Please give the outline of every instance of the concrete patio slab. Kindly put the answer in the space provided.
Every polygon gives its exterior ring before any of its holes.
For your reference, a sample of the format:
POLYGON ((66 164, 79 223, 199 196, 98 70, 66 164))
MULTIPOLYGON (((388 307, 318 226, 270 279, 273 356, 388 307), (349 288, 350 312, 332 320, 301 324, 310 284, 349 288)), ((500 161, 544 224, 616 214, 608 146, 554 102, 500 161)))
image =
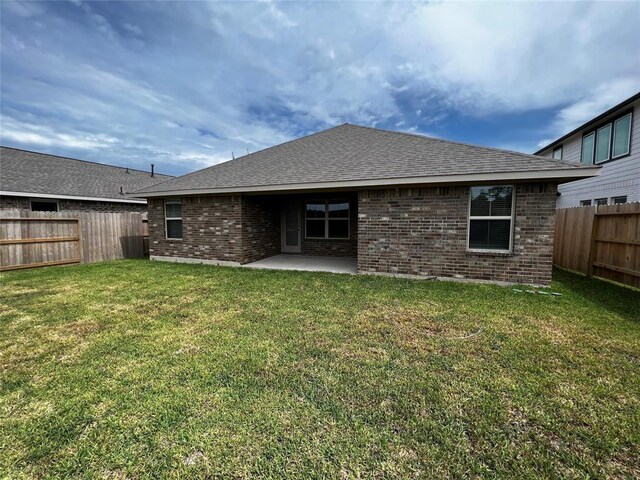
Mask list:
POLYGON ((280 254, 243 265, 243 267, 254 268, 285 270, 314 271, 337 273, 357 274, 357 259, 349 257, 312 256, 292 254, 280 254))

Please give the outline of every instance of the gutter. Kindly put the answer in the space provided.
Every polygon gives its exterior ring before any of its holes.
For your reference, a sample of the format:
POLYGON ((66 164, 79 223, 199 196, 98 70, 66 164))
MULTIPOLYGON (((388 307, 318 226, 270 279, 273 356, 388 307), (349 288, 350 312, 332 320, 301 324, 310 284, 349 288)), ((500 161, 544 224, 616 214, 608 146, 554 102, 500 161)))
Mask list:
POLYGON ((142 200, 138 198, 125 199, 121 199, 102 197, 97 197, 75 196, 38 193, 20 192, 6 191, 0 190, 0 196, 5 196, 28 197, 33 198, 54 199, 77 200, 100 202, 128 203, 131 204, 147 204, 146 200, 142 200))

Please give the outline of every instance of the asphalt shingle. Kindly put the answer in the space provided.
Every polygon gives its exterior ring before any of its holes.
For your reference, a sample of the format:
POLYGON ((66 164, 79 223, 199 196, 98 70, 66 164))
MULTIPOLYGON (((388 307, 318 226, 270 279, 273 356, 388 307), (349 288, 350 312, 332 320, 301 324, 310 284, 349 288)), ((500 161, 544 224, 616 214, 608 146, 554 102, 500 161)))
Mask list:
MULTIPOLYGON (((226 162, 182 176, 161 184, 134 192, 140 194, 197 190, 234 188, 277 187, 286 185, 402 178, 506 172, 529 172, 589 168, 574 163, 509 151, 470 145, 410 134, 346 124, 281 144, 226 162)), ((585 171, 585 176, 592 176, 593 167, 589 172, 585 171)))
POLYGON ((152 178, 149 172, 102 164, 6 147, 0 147, 0 191, 28 193, 47 195, 58 195, 115 199, 119 200, 128 199, 140 200, 125 193, 150 186, 175 178, 167 175, 155 174, 152 178), (121 187, 125 194, 120 194, 121 187))

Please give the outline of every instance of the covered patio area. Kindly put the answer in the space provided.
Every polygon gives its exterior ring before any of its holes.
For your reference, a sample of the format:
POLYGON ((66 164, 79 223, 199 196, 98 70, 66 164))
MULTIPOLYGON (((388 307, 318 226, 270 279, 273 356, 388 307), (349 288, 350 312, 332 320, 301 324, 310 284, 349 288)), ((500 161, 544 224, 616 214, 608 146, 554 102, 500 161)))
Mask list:
POLYGON ((357 274, 357 259, 353 257, 325 256, 321 256, 294 254, 280 254, 242 265, 248 268, 257 268, 283 270, 316 271, 321 272, 357 274))

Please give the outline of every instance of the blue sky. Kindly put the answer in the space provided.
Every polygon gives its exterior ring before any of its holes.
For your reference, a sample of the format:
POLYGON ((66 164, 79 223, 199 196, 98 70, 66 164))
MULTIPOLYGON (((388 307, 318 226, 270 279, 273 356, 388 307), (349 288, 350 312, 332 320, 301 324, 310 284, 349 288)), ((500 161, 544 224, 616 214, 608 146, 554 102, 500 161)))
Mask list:
POLYGON ((0 141, 5 145, 142 169, 154 162, 161 173, 181 174, 251 152, 345 122, 419 133, 460 141, 530 152, 640 90, 640 2, 449 3, 277 2, 78 2, 0 2, 1 28, 0 141))

